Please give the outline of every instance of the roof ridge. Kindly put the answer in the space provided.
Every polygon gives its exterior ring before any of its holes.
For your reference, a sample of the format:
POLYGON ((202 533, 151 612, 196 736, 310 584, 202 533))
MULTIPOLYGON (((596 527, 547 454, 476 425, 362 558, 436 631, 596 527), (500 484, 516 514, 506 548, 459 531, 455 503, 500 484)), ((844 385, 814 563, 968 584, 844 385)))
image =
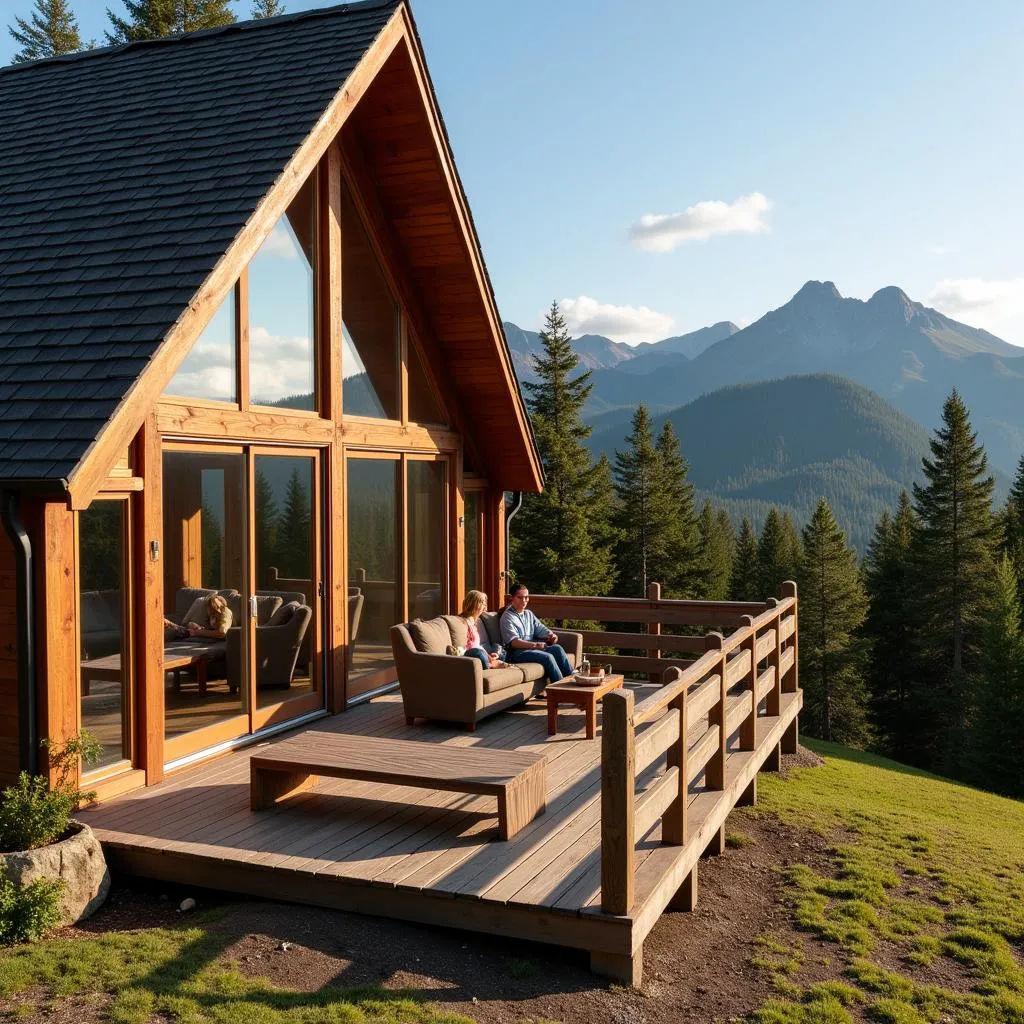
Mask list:
POLYGON ((328 7, 309 9, 262 19, 250 19, 212 28, 195 30, 147 40, 139 40, 107 46, 80 50, 72 53, 26 61, 0 67, 0 76, 21 72, 40 67, 61 64, 70 64, 126 51, 191 42, 196 39, 243 31, 259 30, 307 19, 332 16, 358 9, 395 8, 408 0, 350 0, 348 2, 328 7))

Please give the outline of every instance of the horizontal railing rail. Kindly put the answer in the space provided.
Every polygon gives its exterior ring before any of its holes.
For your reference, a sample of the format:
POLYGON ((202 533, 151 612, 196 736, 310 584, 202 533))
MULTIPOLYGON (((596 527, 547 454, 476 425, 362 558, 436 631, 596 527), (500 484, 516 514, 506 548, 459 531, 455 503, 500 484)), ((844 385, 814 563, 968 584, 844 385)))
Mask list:
MULTIPOLYGON (((647 643, 639 649, 657 651, 651 640, 668 650, 677 639, 686 639, 693 654, 699 639, 700 655, 685 664, 667 664, 665 658, 637 659, 654 662, 661 671, 662 686, 638 702, 632 689, 615 690, 604 697, 601 774, 601 902, 606 914, 627 915, 635 903, 636 846, 660 820, 662 844, 684 846, 688 840, 688 788, 703 776, 706 790, 725 790, 728 740, 736 735, 740 751, 754 751, 759 708, 772 717, 781 714, 781 694, 797 690, 797 586, 787 582, 779 599, 728 606, 718 602, 626 601, 631 613, 643 611, 657 619, 622 619, 622 599, 543 597, 533 602, 534 610, 551 618, 587 617, 601 621, 642 621, 651 624, 708 625, 736 621, 728 636, 716 630, 699 637, 640 634, 647 643), (664 770, 650 778, 649 769, 665 756, 664 770), (692 609, 698 621, 683 618, 692 609), (639 790, 637 780, 648 773, 639 790)), ((612 646, 609 636, 623 647, 634 641, 633 635, 587 630, 585 643, 612 646)))

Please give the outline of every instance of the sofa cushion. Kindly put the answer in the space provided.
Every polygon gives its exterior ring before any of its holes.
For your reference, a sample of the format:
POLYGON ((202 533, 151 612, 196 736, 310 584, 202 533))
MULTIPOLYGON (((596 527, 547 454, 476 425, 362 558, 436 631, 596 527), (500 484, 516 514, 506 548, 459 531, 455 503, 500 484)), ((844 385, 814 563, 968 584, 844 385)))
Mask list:
POLYGON ((300 607, 300 602, 293 600, 283 604, 272 613, 266 623, 269 626, 277 626, 287 624, 292 618, 297 609, 300 607))
POLYGON ((167 616, 180 625, 186 621, 185 616, 191 608, 197 598, 205 598, 217 592, 213 589, 196 587, 184 587, 178 589, 175 594, 175 600, 174 613, 167 616))
POLYGON ((445 615, 441 617, 446 623, 450 631, 452 644, 465 648, 467 645, 468 629, 468 625, 465 619, 457 615, 445 615))
POLYGON ((500 627, 500 612, 485 612, 479 619, 479 623, 481 627, 481 643, 501 644, 500 627))
POLYGON ((488 694, 523 684, 524 676, 522 669, 529 666, 524 665, 500 669, 489 669, 482 672, 483 683, 483 691, 488 694))
POLYGON ((195 622, 201 626, 205 627, 208 623, 209 617, 206 605, 209 595, 196 597, 183 616, 181 623, 182 626, 186 626, 190 622, 195 622))
POLYGON ((272 616, 281 606, 283 602, 281 597, 276 595, 264 595, 262 596, 256 595, 256 615, 257 625, 264 625, 268 624, 272 616))
POLYGON ((444 618, 440 617, 426 620, 418 619, 408 624, 409 633, 417 650, 422 653, 444 654, 448 646, 453 640, 450 629, 444 618))
POLYGON ((516 668, 521 671, 524 677, 527 682, 533 682, 544 678, 544 668, 541 664, 530 662, 521 662, 516 664, 516 668))

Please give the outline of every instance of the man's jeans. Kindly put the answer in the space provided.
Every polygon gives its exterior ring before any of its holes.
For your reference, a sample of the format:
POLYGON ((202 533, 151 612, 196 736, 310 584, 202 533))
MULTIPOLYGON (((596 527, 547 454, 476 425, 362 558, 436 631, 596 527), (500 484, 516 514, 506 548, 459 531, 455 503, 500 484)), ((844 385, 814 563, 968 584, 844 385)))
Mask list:
POLYGON ((573 674, 573 669, 563 648, 558 643, 542 649, 522 649, 509 647, 507 651, 507 660, 513 664, 523 662, 540 664, 544 667, 546 679, 553 683, 573 674))

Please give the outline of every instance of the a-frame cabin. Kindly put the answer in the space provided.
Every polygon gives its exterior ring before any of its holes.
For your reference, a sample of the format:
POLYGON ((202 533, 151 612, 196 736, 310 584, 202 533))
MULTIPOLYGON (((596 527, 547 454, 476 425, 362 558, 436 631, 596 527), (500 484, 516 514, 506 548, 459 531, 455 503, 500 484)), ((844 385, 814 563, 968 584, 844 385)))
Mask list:
POLYGON ((339 712, 396 679, 387 633, 393 623, 449 611, 470 586, 502 599, 505 558, 504 491, 539 491, 542 473, 476 235, 409 10, 400 0, 371 1, 26 64, 0 70, 0 485, 0 782, 37 763, 40 736, 59 741, 85 728, 103 742, 102 762, 83 780, 104 798, 159 781, 165 772, 318 715, 339 712), (221 592, 233 614, 224 657, 193 662, 179 649, 165 657, 165 619, 181 624, 211 592, 221 592))

